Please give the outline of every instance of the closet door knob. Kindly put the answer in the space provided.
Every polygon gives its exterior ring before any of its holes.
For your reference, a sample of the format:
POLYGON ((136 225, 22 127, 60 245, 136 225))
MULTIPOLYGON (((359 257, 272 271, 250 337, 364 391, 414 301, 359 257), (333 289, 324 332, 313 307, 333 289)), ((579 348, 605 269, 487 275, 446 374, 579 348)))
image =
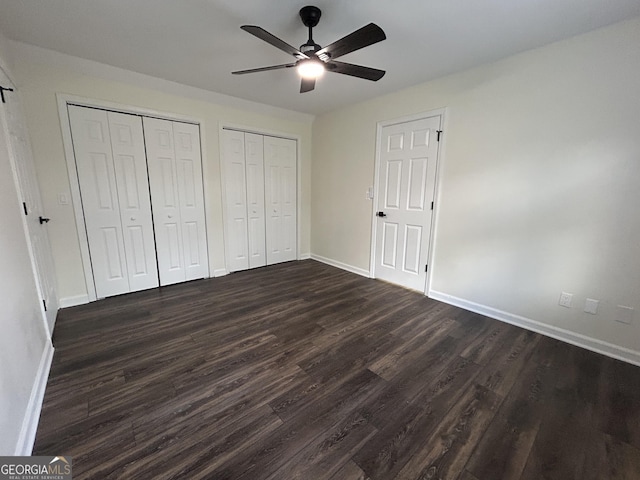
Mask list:
POLYGON ((131 216, 133 217, 130 217, 131 222, 132 221, 135 221, 136 220, 135 217, 131 216))
POLYGON ((173 218, 173 215, 169 214, 168 213, 168 218, 173 218))

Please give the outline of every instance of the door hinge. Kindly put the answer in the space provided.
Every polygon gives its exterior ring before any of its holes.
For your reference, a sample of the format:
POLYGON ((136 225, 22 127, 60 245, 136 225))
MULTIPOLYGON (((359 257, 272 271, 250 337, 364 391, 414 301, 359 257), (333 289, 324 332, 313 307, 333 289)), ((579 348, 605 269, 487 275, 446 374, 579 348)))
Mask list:
POLYGON ((25 215, 28 215, 28 211, 27 207, 26 202, 23 202, 23 207, 25 215))
POLYGON ((47 311, 47 309, 46 300, 44 299, 42 300, 45 312, 47 311))
POLYGON ((437 130, 437 140, 439 143, 441 135, 444 132, 441 130, 437 130))
POLYGON ((429 264, 425 265, 425 274, 428 270, 428 265, 429 264))
POLYGON ((431 205, 431 210, 435 209, 434 208, 434 203, 432 200, 431 205))
POLYGON ((2 103, 6 103, 5 97, 4 94, 5 91, 11 92, 15 90, 12 88, 7 88, 0 86, 0 95, 2 103))

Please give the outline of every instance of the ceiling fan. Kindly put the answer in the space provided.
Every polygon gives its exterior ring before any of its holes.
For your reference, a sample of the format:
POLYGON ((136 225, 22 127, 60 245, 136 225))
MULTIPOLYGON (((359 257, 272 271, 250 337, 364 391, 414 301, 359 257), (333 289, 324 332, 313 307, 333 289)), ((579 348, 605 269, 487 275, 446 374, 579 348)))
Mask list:
POLYGON ((373 23, 367 25, 336 41, 328 46, 322 47, 313 41, 312 30, 319 22, 321 15, 321 10, 314 6, 305 6, 300 10, 299 14, 303 23, 309 29, 309 39, 297 49, 258 26, 250 25, 240 26, 243 30, 287 53, 293 55, 297 60, 291 63, 231 72, 236 75, 296 67, 302 79, 300 93, 309 92, 315 88, 316 79, 326 71, 348 75, 373 81, 377 81, 385 75, 385 71, 373 68, 336 61, 335 59, 342 56, 386 39, 386 35, 380 27, 373 23))

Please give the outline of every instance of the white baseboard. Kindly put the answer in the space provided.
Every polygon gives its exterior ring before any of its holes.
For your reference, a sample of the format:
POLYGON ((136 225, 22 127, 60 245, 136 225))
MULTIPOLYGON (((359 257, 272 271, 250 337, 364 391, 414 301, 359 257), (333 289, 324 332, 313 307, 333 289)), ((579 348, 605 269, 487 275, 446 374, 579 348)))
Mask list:
POLYGON ((371 278, 369 270, 361 269, 362 268, 352 266, 335 260, 320 256, 315 254, 311 254, 310 258, 319 262, 345 270, 368 278, 371 278))
POLYGON ((78 295, 76 296, 60 298, 59 303, 59 308, 65 308, 89 303, 89 299, 88 295, 78 295))
POLYGON ((304 253, 306 254, 301 254, 298 259, 299 260, 307 260, 312 258, 312 257, 310 253, 304 253))
POLYGON ((213 277, 219 277, 227 275, 229 272, 225 269, 227 268, 223 268, 221 269, 217 269, 213 270, 213 277))
POLYGON ((498 320, 542 334, 616 359, 640 366, 640 352, 613 344, 568 330, 546 324, 524 317, 490 307, 430 289, 427 297, 437 300, 498 320))
POLYGON ((36 378, 31 391, 26 413, 24 417, 20 434, 16 447, 14 456, 30 456, 32 452, 35 439, 49 374, 53 357, 54 349, 51 343, 47 341, 43 352, 41 358, 36 378))

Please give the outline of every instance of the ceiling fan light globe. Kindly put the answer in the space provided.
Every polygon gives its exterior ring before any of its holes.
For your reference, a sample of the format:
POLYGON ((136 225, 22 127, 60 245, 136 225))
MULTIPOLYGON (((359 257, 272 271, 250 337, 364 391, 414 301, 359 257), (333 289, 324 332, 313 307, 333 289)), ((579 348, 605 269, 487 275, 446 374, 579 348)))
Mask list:
POLYGON ((309 59, 300 61, 297 66, 297 70, 299 74, 302 78, 309 79, 315 79, 323 75, 325 70, 325 66, 322 61, 309 59))

